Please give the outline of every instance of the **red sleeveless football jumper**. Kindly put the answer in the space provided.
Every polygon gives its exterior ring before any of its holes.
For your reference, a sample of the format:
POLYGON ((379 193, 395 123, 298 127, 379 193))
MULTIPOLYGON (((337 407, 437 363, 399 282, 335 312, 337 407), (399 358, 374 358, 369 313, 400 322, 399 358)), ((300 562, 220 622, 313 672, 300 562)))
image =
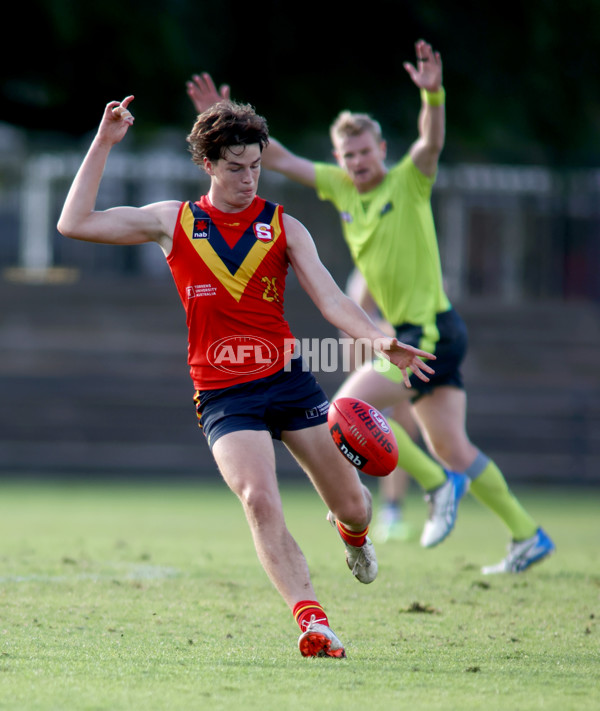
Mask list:
POLYGON ((238 213, 224 213, 214 207, 204 195, 198 203, 186 202, 181 205, 173 237, 173 245, 167 260, 187 316, 188 338, 188 362, 194 387, 199 390, 218 389, 268 376, 282 369, 292 355, 293 336, 284 315, 284 293, 288 265, 282 207, 257 196, 248 208, 238 213))

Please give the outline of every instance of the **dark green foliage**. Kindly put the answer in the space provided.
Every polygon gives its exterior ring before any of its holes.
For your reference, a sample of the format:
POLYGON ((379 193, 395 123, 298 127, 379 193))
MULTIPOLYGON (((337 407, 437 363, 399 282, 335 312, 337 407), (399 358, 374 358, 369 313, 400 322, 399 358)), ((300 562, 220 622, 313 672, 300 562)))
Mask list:
POLYGON ((137 135, 165 126, 186 129, 193 116, 183 82, 195 71, 209 70, 218 82, 230 82, 236 98, 253 103, 268 119, 275 134, 294 146, 310 134, 325 135, 330 121, 342 108, 373 111, 390 135, 413 139, 418 97, 401 64, 414 58, 413 42, 423 36, 442 52, 448 96, 449 129, 445 161, 474 160, 596 165, 600 157, 597 135, 600 112, 600 99, 597 90, 597 38, 600 34, 600 3, 580 0, 568 3, 545 0, 483 4, 470 0, 460 4, 429 0, 417 3, 383 0, 357 12, 333 3, 295 3, 188 0, 106 0, 101 3, 82 3, 71 0, 34 0, 11 6, 12 38, 2 44, 0 120, 38 131, 55 131, 80 136, 94 129, 105 102, 132 93, 136 95, 135 111, 139 118, 137 135))

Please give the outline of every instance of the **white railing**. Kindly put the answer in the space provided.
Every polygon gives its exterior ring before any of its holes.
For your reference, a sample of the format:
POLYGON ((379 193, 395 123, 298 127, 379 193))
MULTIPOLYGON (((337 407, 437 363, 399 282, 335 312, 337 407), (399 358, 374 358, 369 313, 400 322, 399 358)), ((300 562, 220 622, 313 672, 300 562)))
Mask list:
MULTIPOLYGON (((552 263, 561 258, 561 230, 569 223, 571 240, 579 227, 585 222, 588 241, 592 232, 600 240, 600 170, 579 170, 561 173, 537 166, 522 167, 493 165, 441 165, 435 188, 433 201, 447 288, 453 299, 467 298, 476 290, 473 281, 494 283, 495 297, 507 303, 525 298, 532 287, 528 271, 531 260, 540 260, 535 270, 545 288, 560 288, 552 271, 552 263), (553 257, 549 252, 555 248, 559 251, 553 257)), ((55 245, 58 238, 55 225, 64 195, 82 159, 81 153, 39 155, 27 160, 23 171, 19 223, 18 268, 23 275, 42 279, 52 270, 65 265, 56 264, 55 245)), ((173 197, 198 195, 206 179, 185 153, 153 152, 134 154, 115 151, 108 162, 99 197, 100 207, 104 196, 121 197, 125 185, 135 192, 136 205, 173 197)), ((277 200, 277 190, 296 191, 300 201, 307 188, 290 185, 280 177, 264 171, 260 193, 277 200)))

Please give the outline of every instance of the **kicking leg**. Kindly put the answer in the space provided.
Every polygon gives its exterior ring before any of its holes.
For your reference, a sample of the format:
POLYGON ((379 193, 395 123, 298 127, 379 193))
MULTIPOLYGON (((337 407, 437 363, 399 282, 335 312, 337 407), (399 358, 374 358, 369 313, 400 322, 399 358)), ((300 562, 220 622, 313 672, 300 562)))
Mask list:
POLYGON ((337 450, 330 435, 326 423, 313 427, 282 433, 282 440, 311 480, 315 488, 329 509, 328 520, 335 526, 346 547, 346 561, 353 574, 360 582, 371 583, 377 575, 377 562, 373 545, 367 535, 372 513, 371 493, 361 482, 355 469, 337 450))

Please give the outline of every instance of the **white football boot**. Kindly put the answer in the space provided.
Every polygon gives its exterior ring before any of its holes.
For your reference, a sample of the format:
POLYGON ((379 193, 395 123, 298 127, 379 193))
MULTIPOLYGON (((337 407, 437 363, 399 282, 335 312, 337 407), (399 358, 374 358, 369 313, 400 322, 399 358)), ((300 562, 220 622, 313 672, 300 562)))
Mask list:
POLYGON ((481 572, 485 575, 504 573, 518 573, 525 570, 535 563, 540 562, 555 551, 555 545, 542 528, 538 528, 534 536, 528 539, 521 541, 514 541, 509 544, 508 554, 500 563, 482 568, 481 572))
POLYGON ((457 514, 458 504, 469 488, 469 478, 465 475, 446 470, 447 480, 443 485, 425 495, 425 499, 429 504, 430 508, 429 517, 425 524, 420 540, 421 546, 428 548, 438 545, 447 537, 454 527, 457 514))
MULTIPOLYGON (((353 546, 342 539, 346 550, 345 554, 347 564, 355 578, 364 584, 368 584, 374 581, 377 576, 378 570, 377 560, 374 547, 372 542, 367 535, 364 545, 359 547, 353 546)), ((336 519, 330 510, 327 515, 327 519, 338 531, 336 519)))

